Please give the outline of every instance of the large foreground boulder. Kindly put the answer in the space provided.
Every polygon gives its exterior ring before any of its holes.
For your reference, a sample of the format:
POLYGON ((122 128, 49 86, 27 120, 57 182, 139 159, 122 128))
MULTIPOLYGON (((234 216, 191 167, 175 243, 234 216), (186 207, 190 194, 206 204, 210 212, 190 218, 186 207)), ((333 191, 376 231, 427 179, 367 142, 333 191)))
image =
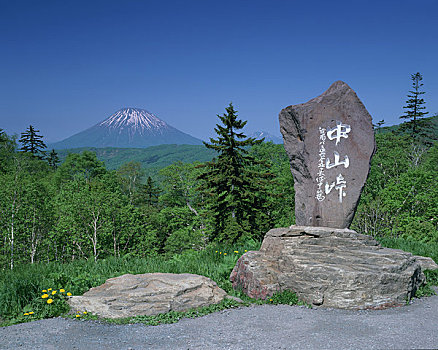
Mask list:
POLYGON ((171 311, 186 311, 192 308, 201 307, 219 303, 227 297, 226 292, 218 287, 216 283, 207 277, 191 274, 152 273, 135 275, 127 274, 114 278, 110 278, 102 285, 91 289, 82 296, 75 296, 69 299, 69 304, 74 311, 87 311, 105 318, 114 318, 129 317, 141 315, 154 315, 171 311))
POLYGON ((412 254, 398 250, 381 247, 376 241, 369 236, 359 234, 352 230, 321 227, 292 226, 288 228, 279 228, 270 230, 265 237, 260 251, 251 251, 245 254, 239 259, 230 276, 234 288, 240 288, 250 297, 264 299, 279 291, 290 290, 296 292, 299 298, 307 303, 320 306, 337 308, 354 309, 379 308, 404 304, 425 280, 420 265, 412 254))

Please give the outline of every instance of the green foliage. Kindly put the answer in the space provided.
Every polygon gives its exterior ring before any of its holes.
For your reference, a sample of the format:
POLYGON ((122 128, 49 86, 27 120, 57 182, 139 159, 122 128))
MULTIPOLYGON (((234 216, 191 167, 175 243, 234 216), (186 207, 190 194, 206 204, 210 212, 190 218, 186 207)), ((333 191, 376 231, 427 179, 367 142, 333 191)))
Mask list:
POLYGON ((426 284, 422 285, 415 293, 415 297, 419 298, 424 297, 435 295, 437 294, 433 288, 431 287, 434 286, 438 286, 438 270, 431 271, 429 270, 425 270, 424 272, 426 279, 426 284))
POLYGON ((84 151, 90 151, 96 154, 98 159, 105 162, 107 169, 114 170, 119 168, 128 161, 136 162, 140 163, 142 168, 145 172, 145 176, 150 176, 155 179, 158 172, 162 169, 179 161, 185 163, 192 163, 196 161, 201 162, 209 161, 214 157, 215 152, 201 145, 162 145, 143 148, 81 148, 57 150, 62 163, 70 153, 81 153, 84 151))
POLYGON ((426 284, 421 286, 416 290, 415 297, 418 298, 427 297, 429 296, 436 295, 436 293, 432 287, 428 284, 426 284))
MULTIPOLYGON (((128 273, 135 274, 157 272, 180 273, 192 273, 206 276, 212 279, 229 294, 236 295, 229 281, 229 275, 237 260, 245 251, 260 247, 256 242, 249 242, 244 246, 237 246, 233 247, 212 245, 201 251, 186 250, 181 254, 176 254, 166 258, 162 256, 153 256, 146 258, 138 258, 127 256, 121 258, 109 257, 105 259, 100 259, 95 262, 91 259, 87 260, 78 260, 67 263, 43 263, 22 265, 11 271, 5 270, 0 276, 0 318, 7 320, 19 318, 21 314, 33 308, 36 314, 35 301, 39 301, 43 290, 50 288, 57 290, 63 288, 66 292, 70 292, 74 295, 81 295, 90 288, 100 285, 107 279, 128 273)), ((37 317, 49 315, 47 310, 33 317, 37 317)), ((62 307, 60 303, 60 308, 52 311, 58 313, 62 307)), ((48 307, 52 306, 41 304, 48 307)))
POLYGON ((14 152, 17 146, 14 137, 9 137, 0 127, 0 174, 5 173, 10 165, 12 164, 14 152))
POLYGON ((139 189, 141 182, 142 176, 143 178, 144 173, 141 168, 141 163, 137 162, 130 161, 122 165, 117 171, 117 175, 119 176, 123 189, 125 193, 129 198, 130 204, 133 204, 135 197, 138 197, 139 189))
POLYGON ((213 218, 213 226, 211 238, 234 243, 246 234, 250 237, 260 238, 266 226, 260 224, 270 220, 265 211, 267 192, 264 184, 273 176, 266 170, 261 172, 255 167, 260 163, 248 152, 247 147, 259 144, 263 141, 247 137, 240 131, 247 123, 237 118, 237 113, 231 103, 226 109, 226 113, 219 117, 221 124, 216 124, 217 139, 210 138, 211 144, 203 143, 207 148, 212 149, 219 153, 218 157, 202 166, 205 171, 197 177, 201 182, 199 189, 204 193, 207 206, 213 218))
POLYGON ((431 257, 434 261, 438 263, 438 243, 431 243, 433 242, 426 243, 415 240, 409 240, 401 238, 381 237, 377 237, 378 241, 382 246, 395 249, 399 249, 420 256, 431 257))
POLYGON ((425 270, 424 273, 426 277, 426 280, 428 284, 434 286, 438 286, 438 270, 432 270, 434 271, 429 270, 425 270))
POLYGON ((414 143, 408 136, 385 133, 376 136, 377 151, 372 160, 370 174, 364 189, 352 227, 360 233, 369 234, 375 237, 402 237, 406 239, 427 242, 437 242, 438 236, 438 193, 436 188, 438 149, 436 144, 430 148, 425 144, 414 143))
POLYGON ((276 293, 268 300, 270 304, 276 304, 274 305, 282 304, 291 305, 295 305, 299 304, 299 300, 296 294, 292 291, 288 290, 284 290, 284 291, 276 293))
POLYGON ((59 162, 59 158, 58 155, 54 149, 52 149, 52 150, 47 157, 47 161, 50 167, 51 167, 56 170, 57 167, 59 162))
MULTIPOLYGON (((150 316, 138 316, 129 318, 117 319, 104 319, 103 321, 107 323, 114 324, 123 324, 142 323, 148 325, 154 326, 164 324, 170 324, 175 323, 184 318, 195 318, 203 316, 226 309, 244 306, 248 306, 248 303, 239 303, 233 300, 226 299, 221 302, 217 304, 213 304, 205 307, 194 308, 184 312, 171 311, 167 313, 150 316)), ((95 317, 94 319, 99 319, 95 317)))
POLYGON ((422 80, 422 75, 418 72, 411 75, 412 85, 413 90, 409 91, 408 98, 404 107, 407 113, 400 117, 402 119, 408 119, 408 121, 402 125, 402 130, 410 130, 411 136, 418 139, 419 134, 421 134, 421 128, 425 126, 422 119, 429 112, 423 112, 424 108, 425 101, 421 97, 425 92, 420 90, 423 85, 422 80))
POLYGON ((71 181, 79 181, 83 180, 87 182, 91 181, 94 178, 102 175, 106 173, 107 171, 103 162, 99 161, 95 153, 88 151, 84 151, 80 154, 70 153, 65 160, 59 168, 56 174, 56 180, 58 184, 65 183, 71 181))
MULTIPOLYGON (((42 161, 29 152, 18 152, 15 140, 0 130, 0 270, 0 316, 12 322, 22 322, 61 313, 63 307, 47 309, 49 304, 40 304, 41 291, 48 287, 55 289, 64 288, 75 294, 81 294, 91 287, 102 284, 106 279, 126 273, 169 272, 177 273, 188 272, 209 276, 229 293, 250 302, 248 297, 232 289, 228 276, 244 250, 258 249, 263 236, 270 228, 290 226, 294 221, 294 193, 289 161, 282 145, 254 142, 237 131, 244 125, 230 104, 216 129, 219 137, 209 145, 212 149, 195 146, 165 146, 142 150, 97 150, 108 158, 118 159, 118 171, 109 171, 96 153, 88 151, 68 155, 60 166, 42 161), (219 155, 208 163, 175 162, 146 178, 145 159, 127 163, 117 156, 148 154, 152 165, 163 164, 171 159, 202 159, 202 149, 219 155), (234 244, 233 248, 218 245, 220 240, 234 244)), ((414 140, 408 134, 388 132, 392 128, 380 128, 376 136, 377 149, 352 227, 359 232, 375 236, 383 245, 438 259, 438 194, 436 184, 438 165, 438 140, 438 120, 436 116, 429 119, 434 123, 429 138, 414 140)), ((417 294, 429 292, 423 288, 417 294)))
POLYGON ((46 146, 42 139, 44 137, 38 134, 39 130, 35 130, 31 124, 28 129, 27 128, 25 132, 21 133, 21 137, 19 141, 22 145, 20 150, 24 152, 28 152, 42 160, 45 156, 45 152, 46 146))

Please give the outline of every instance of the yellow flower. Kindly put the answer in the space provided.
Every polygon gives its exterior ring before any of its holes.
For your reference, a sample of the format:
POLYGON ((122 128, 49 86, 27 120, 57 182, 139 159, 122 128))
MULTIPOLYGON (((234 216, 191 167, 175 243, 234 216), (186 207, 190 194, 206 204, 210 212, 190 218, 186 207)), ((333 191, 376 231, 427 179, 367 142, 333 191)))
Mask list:
POLYGON ((274 300, 272 299, 268 300, 272 302, 274 300))
POLYGON ((219 254, 222 254, 220 251, 219 254))
POLYGON ((58 292, 55 290, 54 291, 53 290, 51 294, 54 295, 58 292))
POLYGON ((28 313, 24 313, 24 316, 28 316, 30 314, 28 313))
POLYGON ((47 298, 48 298, 48 294, 44 294, 40 297, 44 299, 47 298))
POLYGON ((78 318, 81 316, 78 314, 75 316, 78 318))
POLYGON ((247 250, 244 250, 244 252, 247 252, 247 250))
POLYGON ((43 293, 47 293, 47 290, 42 290, 43 293))
POLYGON ((72 296, 72 294, 73 293, 69 292, 68 291, 67 296, 72 296))
POLYGON ((83 314, 87 314, 86 310, 85 312, 84 310, 83 314))
POLYGON ((34 314, 34 312, 29 312, 29 316, 30 315, 34 314))
POLYGON ((64 289, 60 289, 60 292, 63 293, 66 291, 64 289))
POLYGON ((227 253, 224 253, 224 255, 227 255, 227 253))
POLYGON ((216 253, 218 253, 217 249, 215 252, 216 253))
POLYGON ((235 249, 234 253, 238 253, 237 249, 236 251, 235 249))
POLYGON ((49 304, 53 303, 53 299, 48 299, 47 302, 49 304))
POLYGON ((53 288, 49 288, 48 291, 51 291, 52 289, 53 288))

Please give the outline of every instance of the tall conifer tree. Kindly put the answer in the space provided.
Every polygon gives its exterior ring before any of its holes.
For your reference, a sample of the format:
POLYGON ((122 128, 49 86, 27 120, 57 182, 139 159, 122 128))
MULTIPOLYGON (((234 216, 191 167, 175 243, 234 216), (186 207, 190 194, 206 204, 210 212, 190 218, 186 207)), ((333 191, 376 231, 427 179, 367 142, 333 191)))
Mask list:
POLYGON ((47 161, 49 165, 50 166, 54 169, 58 169, 57 168, 59 162, 59 158, 58 155, 54 149, 52 149, 52 150, 47 158, 47 161))
POLYGON ((21 137, 19 141, 22 144, 21 151, 26 152, 32 153, 32 154, 40 159, 43 159, 45 154, 44 150, 46 147, 45 143, 42 140, 43 136, 39 135, 39 130, 35 130, 31 124, 25 132, 21 133, 21 137))
POLYGON ((263 203, 257 195, 263 186, 264 178, 270 175, 263 175, 250 168, 258 162, 248 153, 247 147, 259 144, 263 141, 248 137, 238 130, 243 129, 247 122, 239 120, 231 102, 224 115, 218 115, 222 124, 216 124, 215 131, 218 135, 217 139, 210 138, 210 144, 204 142, 205 146, 219 153, 218 157, 204 164, 205 170, 198 178, 204 181, 200 188, 206 194, 214 220, 214 226, 211 239, 218 239, 222 241, 234 242, 245 234, 256 235, 257 217, 262 211, 263 203))
POLYGON ((421 120, 428 112, 422 112, 426 107, 424 106, 425 102, 421 96, 426 93, 420 90, 423 85, 422 81, 423 77, 418 71, 417 73, 411 75, 412 85, 413 90, 409 91, 408 100, 406 100, 406 105, 402 108, 406 109, 406 113, 399 118, 404 119, 408 119, 408 121, 402 125, 403 130, 410 129, 413 138, 416 138, 419 131, 419 129, 422 125, 421 120))

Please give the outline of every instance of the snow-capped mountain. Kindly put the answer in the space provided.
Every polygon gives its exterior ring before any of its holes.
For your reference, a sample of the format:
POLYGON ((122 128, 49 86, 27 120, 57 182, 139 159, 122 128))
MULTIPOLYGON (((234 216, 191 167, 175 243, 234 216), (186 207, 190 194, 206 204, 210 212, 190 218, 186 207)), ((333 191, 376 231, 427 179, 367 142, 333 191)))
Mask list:
POLYGON ((202 141, 178 130, 144 109, 132 108, 123 108, 96 125, 59 142, 49 145, 50 148, 60 149, 84 147, 95 147, 99 148, 108 147, 131 148, 141 148, 163 144, 180 144, 201 145, 202 141))
POLYGON ((256 131, 248 136, 256 139, 260 139, 264 138, 264 141, 267 142, 272 142, 275 144, 283 144, 283 140, 282 138, 269 133, 264 131, 256 131))
POLYGON ((114 114, 97 125, 120 130, 119 133, 125 128, 129 128, 132 133, 141 133, 149 131, 155 129, 161 131, 169 127, 166 123, 151 113, 143 109, 131 108, 126 108, 118 111, 114 114))

